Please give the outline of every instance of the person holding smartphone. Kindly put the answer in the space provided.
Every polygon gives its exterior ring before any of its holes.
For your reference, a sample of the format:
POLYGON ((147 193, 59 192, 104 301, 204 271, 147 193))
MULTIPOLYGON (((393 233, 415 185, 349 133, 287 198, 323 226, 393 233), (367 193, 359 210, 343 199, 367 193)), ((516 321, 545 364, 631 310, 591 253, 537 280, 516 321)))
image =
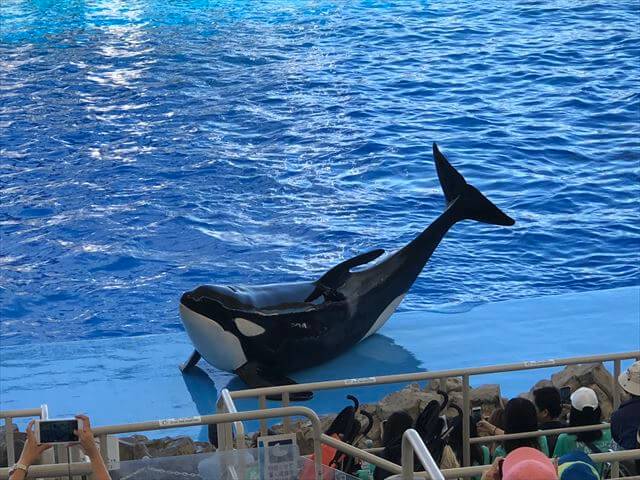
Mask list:
MULTIPOLYGON (((563 387, 562 391, 551 385, 534 390, 533 394, 540 430, 546 430, 562 428, 568 426, 559 420, 562 411, 563 393, 568 401, 570 393, 570 387, 563 387)), ((547 435, 549 453, 554 451, 558 435, 547 435)))
MULTIPOLYGON (((95 442, 94 436, 91 430, 90 419, 85 415, 76 415, 76 419, 80 420, 80 428, 73 433, 78 437, 79 443, 82 449, 89 458, 91 463, 93 477, 97 480, 112 480, 109 474, 95 442)), ((43 452, 54 446, 51 444, 38 444, 35 433, 33 428, 35 421, 33 420, 29 422, 26 430, 27 438, 19 460, 11 469, 9 475, 9 480, 22 480, 26 478, 29 467, 36 462, 43 452)))

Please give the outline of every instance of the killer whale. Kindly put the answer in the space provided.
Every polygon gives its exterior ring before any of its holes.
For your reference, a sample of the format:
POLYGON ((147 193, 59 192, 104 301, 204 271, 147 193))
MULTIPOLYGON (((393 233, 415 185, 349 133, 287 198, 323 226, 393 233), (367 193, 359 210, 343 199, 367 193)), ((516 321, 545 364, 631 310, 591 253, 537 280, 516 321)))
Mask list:
POLYGON ((496 225, 511 226, 516 222, 503 212, 467 181, 449 162, 434 142, 433 155, 437 173, 446 201, 446 210, 409 243, 397 251, 366 268, 353 271, 354 267, 362 267, 381 257, 385 250, 377 249, 357 256, 336 265, 315 281, 252 286, 204 285, 182 295, 180 302, 181 319, 196 350, 182 370, 197 363, 202 357, 215 367, 238 374, 250 387, 258 387, 292 383, 284 374, 320 364, 338 355, 377 331, 396 309, 449 229, 458 222, 467 219, 496 225))

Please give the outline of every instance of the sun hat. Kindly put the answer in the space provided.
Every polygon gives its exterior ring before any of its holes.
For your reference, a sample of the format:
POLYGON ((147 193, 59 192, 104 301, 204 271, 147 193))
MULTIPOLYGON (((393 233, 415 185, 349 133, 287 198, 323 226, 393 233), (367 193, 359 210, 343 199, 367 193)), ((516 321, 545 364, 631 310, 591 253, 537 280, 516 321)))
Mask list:
POLYGON ((538 450, 530 447, 520 447, 511 452, 505 459, 502 465, 502 480, 557 480, 558 478, 556 470, 552 462, 548 457, 538 450))
POLYGON ((582 451, 574 451, 560 457, 558 460, 558 474, 560 480, 600 480, 600 477, 594 463, 586 453, 582 451))
POLYGON ((618 381, 621 387, 626 391, 631 394, 636 396, 640 396, 640 361, 636 361, 624 372, 618 377, 618 381))
POLYGON ((590 388, 586 387, 579 387, 571 396, 571 405, 577 410, 582 411, 586 407, 590 407, 595 410, 599 405, 597 396, 594 390, 590 388))

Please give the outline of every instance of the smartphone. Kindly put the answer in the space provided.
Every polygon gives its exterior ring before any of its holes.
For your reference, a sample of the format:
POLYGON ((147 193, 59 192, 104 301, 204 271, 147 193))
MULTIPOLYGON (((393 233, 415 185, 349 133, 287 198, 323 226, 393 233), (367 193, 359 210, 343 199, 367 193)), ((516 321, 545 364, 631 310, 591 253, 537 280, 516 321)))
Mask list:
POLYGON ((473 407, 471 411, 471 421, 475 424, 477 424, 481 419, 482 421, 482 407, 478 406, 479 407, 473 407))
POLYGON ((69 443, 76 442, 80 439, 72 432, 81 428, 81 420, 75 418, 71 419, 62 419, 36 420, 35 431, 34 431, 36 438, 38 444, 47 443, 69 443))
POLYGON ((562 404, 566 404, 570 403, 571 388, 569 386, 565 386, 560 389, 560 394, 561 402, 562 404))

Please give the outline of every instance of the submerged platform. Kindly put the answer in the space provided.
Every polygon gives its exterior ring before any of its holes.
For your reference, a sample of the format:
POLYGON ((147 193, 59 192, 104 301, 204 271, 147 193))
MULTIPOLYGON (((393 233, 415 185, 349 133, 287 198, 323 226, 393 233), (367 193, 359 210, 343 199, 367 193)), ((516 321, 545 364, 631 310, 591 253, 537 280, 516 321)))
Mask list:
MULTIPOLYGON (((381 331, 327 364, 290 375, 298 382, 376 376, 399 373, 456 368, 636 350, 640 350, 640 286, 508 301, 478 306, 468 311, 455 313, 409 312, 395 314, 381 331)), ((80 412, 89 414, 96 425, 111 424, 214 413, 217 395, 223 387, 233 390, 247 388, 235 375, 219 371, 201 361, 197 368, 183 375, 178 367, 191 353, 192 347, 185 333, 104 339, 89 341, 0 347, 0 409, 32 408, 47 402, 51 417, 67 416, 80 412)), ((320 392, 307 405, 320 413, 334 412, 346 405, 345 394, 356 394, 362 402, 377 401, 389 392, 400 389, 402 385, 380 385, 320 392)), ((537 380, 548 377, 557 368, 509 373, 473 378, 472 385, 490 382, 501 384, 503 396, 512 396, 529 389, 537 380)), ((247 399, 238 403, 238 409, 250 409, 258 404, 247 399)), ((204 432, 190 429, 182 432, 203 439, 204 432)))

